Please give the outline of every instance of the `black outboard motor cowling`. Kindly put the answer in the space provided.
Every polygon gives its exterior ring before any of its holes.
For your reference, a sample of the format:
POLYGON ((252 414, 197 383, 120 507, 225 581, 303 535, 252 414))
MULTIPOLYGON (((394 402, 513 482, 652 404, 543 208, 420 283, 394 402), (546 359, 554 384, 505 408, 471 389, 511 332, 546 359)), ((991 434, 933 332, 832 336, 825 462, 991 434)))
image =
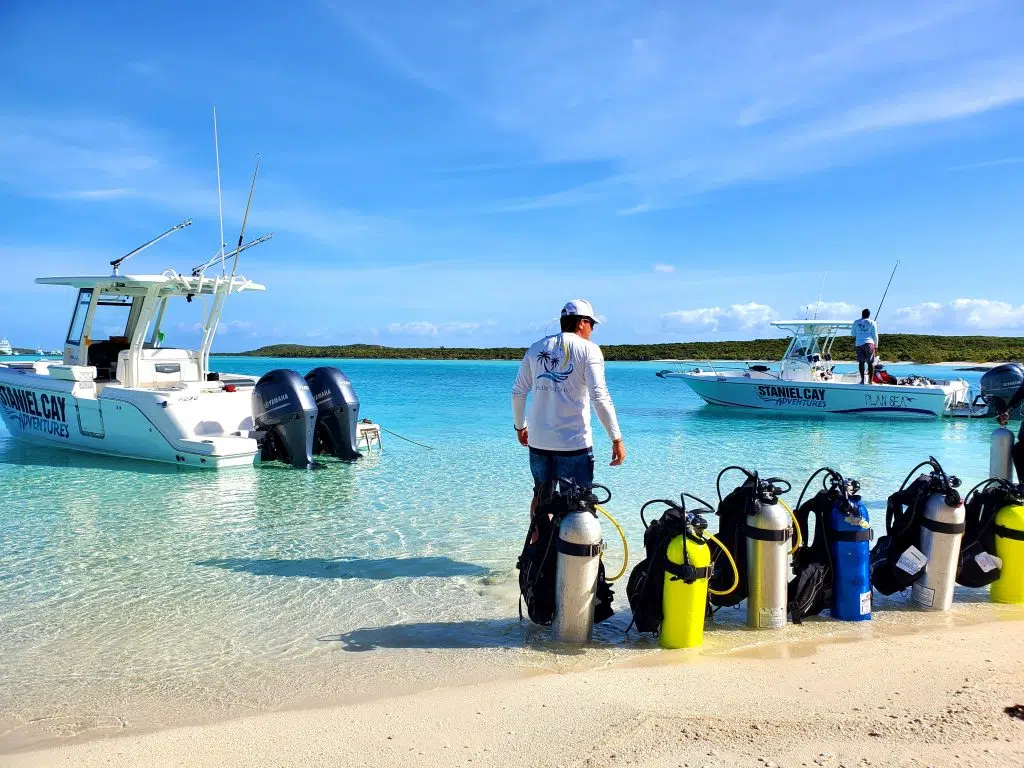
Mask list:
POLYGON ((313 442, 317 418, 317 408, 307 383, 297 371, 277 368, 261 377, 253 389, 252 402, 255 430, 266 432, 261 445, 261 459, 266 460, 280 460, 298 468, 306 468, 313 464, 313 442))
POLYGON ((980 393, 985 402, 997 412, 1012 409, 1019 411, 1024 402, 1024 365, 1014 362, 998 365, 983 374, 980 384, 980 393))
POLYGON ((310 371, 305 377, 319 413, 316 422, 316 452, 329 454, 344 460, 354 460, 362 458, 357 446, 357 428, 359 409, 359 401, 347 376, 340 370, 334 367, 319 367, 310 371))

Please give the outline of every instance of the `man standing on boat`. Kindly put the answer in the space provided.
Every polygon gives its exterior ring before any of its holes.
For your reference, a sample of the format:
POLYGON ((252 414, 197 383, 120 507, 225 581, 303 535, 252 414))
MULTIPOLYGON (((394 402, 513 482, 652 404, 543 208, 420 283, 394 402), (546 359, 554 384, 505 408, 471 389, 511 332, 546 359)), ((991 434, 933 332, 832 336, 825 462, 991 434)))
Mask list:
POLYGON ((864 308, 860 319, 854 322, 851 327, 851 336, 855 337, 856 352, 861 384, 872 384, 874 377, 874 362, 879 341, 877 327, 874 321, 870 320, 870 309, 864 308), (865 383, 865 367, 867 367, 868 376, 865 383))
POLYGON ((590 409, 591 403, 612 442, 611 466, 618 466, 626 459, 626 452, 613 403, 605 382, 605 361, 599 346, 589 339, 597 323, 591 303, 577 299, 568 302, 561 311, 560 323, 561 333, 543 338, 532 345, 524 357, 512 391, 514 425, 520 444, 529 447, 531 469, 537 489, 551 481, 562 479, 574 481, 579 487, 589 489, 593 484, 594 462, 590 409), (527 395, 533 393, 527 419, 527 395))

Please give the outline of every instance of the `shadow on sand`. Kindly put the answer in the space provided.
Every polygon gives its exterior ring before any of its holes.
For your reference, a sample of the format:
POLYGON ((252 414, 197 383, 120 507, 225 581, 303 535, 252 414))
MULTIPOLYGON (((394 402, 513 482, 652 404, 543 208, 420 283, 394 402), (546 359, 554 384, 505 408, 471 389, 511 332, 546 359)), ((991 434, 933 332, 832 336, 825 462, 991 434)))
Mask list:
POLYGON ((259 576, 269 576, 300 577, 322 579, 359 579, 382 580, 409 577, 419 578, 427 577, 483 576, 491 572, 486 568, 476 564, 456 561, 443 556, 367 559, 351 558, 256 559, 248 558, 218 558, 195 562, 198 566, 214 567, 241 573, 248 573, 259 576))
POLYGON ((323 642, 341 642, 346 652, 365 652, 381 648, 394 649, 459 649, 520 647, 524 645, 539 647, 576 656, 584 649, 558 645, 550 642, 548 629, 512 618, 502 619, 408 623, 381 627, 357 629, 347 633, 319 638, 323 642))

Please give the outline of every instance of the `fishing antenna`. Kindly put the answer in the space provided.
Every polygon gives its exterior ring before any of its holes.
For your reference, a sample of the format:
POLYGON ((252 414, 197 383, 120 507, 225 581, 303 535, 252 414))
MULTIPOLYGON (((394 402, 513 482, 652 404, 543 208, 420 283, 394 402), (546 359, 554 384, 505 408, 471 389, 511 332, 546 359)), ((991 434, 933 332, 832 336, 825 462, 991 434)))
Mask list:
POLYGON ((901 261, 897 260, 889 279, 881 300, 877 309, 875 313, 876 322, 879 314, 896 271, 901 261))
POLYGON ((213 115, 217 185, 219 216, 220 238, 220 246, 219 250, 220 256, 222 277, 224 273, 225 246, 223 208, 221 178, 219 156, 219 144, 216 111, 215 105, 213 108, 213 115))
POLYGON ((817 315, 821 305, 821 301, 823 294, 823 289, 827 275, 827 271, 825 271, 823 275, 819 291, 819 293, 815 307, 813 319, 817 320, 817 315))
POLYGON ((245 230, 250 209, 255 185, 259 170, 261 159, 260 155, 256 154, 256 164, 248 198, 244 214, 237 246, 234 252, 234 261, 229 283, 229 293, 237 270, 239 252, 241 252, 243 243, 245 230))
POLYGON ((141 245, 117 259, 111 261, 110 264, 113 268, 113 273, 115 276, 120 275, 118 271, 121 264, 130 258, 157 243, 171 234, 192 224, 192 219, 190 218, 171 228, 149 241, 141 245))

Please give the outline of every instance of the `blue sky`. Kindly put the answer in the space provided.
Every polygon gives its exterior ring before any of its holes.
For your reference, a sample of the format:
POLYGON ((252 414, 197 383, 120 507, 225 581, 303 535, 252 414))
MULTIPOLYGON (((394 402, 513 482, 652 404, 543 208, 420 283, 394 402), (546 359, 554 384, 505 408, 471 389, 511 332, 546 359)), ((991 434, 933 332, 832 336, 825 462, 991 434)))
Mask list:
MULTIPOLYGON (((19 345, 57 346, 64 335, 73 297, 64 289, 32 285, 36 275, 108 272, 108 261, 190 215, 196 224, 130 262, 134 273, 192 268, 219 247, 211 107, 218 106, 227 242, 236 241, 255 152, 264 157, 248 233, 276 232, 276 239, 244 255, 241 272, 268 285, 268 294, 243 295, 229 303, 218 348, 231 351, 274 342, 470 346, 526 344, 546 330, 567 298, 589 298, 606 321, 596 339, 606 343, 763 337, 769 319, 800 315, 817 297, 826 271, 820 318, 876 306, 894 262, 902 260, 880 320, 881 330, 1024 335, 1024 223, 1024 5, 1014 0, 827 3, 783 0, 774 3, 580 2, 381 2, 67 3, 9 0, 0 5, 0 132, 0 333, 19 345)), ((192 344, 197 316, 175 315, 170 341, 192 344)))

